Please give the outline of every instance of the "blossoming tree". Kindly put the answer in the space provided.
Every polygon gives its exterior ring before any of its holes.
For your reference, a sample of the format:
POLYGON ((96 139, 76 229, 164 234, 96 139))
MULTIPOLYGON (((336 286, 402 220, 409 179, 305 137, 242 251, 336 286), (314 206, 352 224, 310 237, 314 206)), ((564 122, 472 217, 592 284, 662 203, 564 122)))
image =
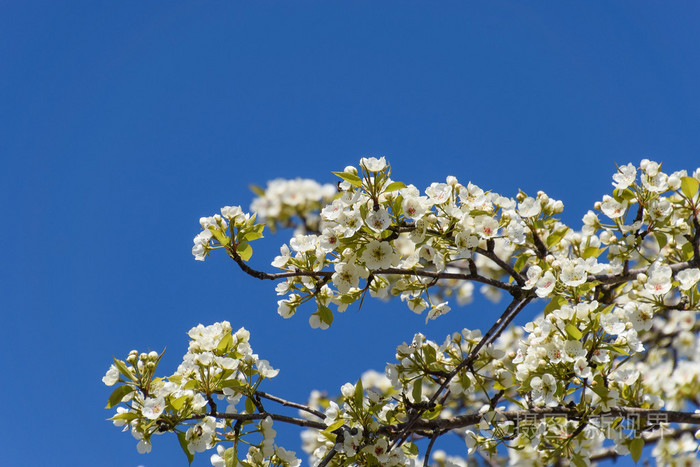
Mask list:
POLYGON ((132 432, 140 452, 149 452, 154 433, 175 432, 190 463, 195 453, 216 449, 210 460, 214 466, 301 465, 297 454, 275 444, 274 423, 302 426, 303 447, 311 465, 475 465, 478 458, 491 465, 586 464, 627 455, 637 462, 647 444, 659 464, 695 462, 700 420, 700 326, 695 317, 700 308, 700 193, 700 169, 664 174, 660 164, 648 160, 619 167, 613 177, 614 190, 584 216, 582 227, 574 229, 557 220, 564 204, 541 192, 509 198, 450 177, 421 190, 393 179, 385 158, 363 158, 358 165, 337 173, 338 187, 305 180, 276 180, 259 190, 250 215, 238 207, 223 207, 220 214, 200 219, 202 230, 194 239, 193 255, 200 261, 220 250, 252 278, 277 281, 278 313, 286 318, 303 313, 313 328, 329 328, 336 313, 360 304, 366 297, 397 297, 412 311, 431 321, 470 299, 476 282, 491 297, 508 296, 500 315, 488 330, 459 330, 439 344, 417 333, 410 343, 397 346, 396 361, 386 367, 385 375, 369 372, 342 387, 334 399, 315 392, 305 404, 265 392, 264 382, 279 372, 253 352, 246 329, 234 330, 227 321, 191 329, 189 348, 176 372, 169 376, 156 375, 161 354, 132 352, 123 360, 115 359, 102 381, 113 389, 107 408, 117 408, 112 423, 132 432), (251 268, 252 242, 262 237, 264 228, 295 227, 295 233, 272 262, 275 273, 251 268), (457 433, 465 442, 463 457, 449 457, 432 449, 446 433, 457 433), (546 302, 543 314, 522 327, 510 325, 516 316, 536 299, 546 302), (298 417, 279 414, 279 406, 298 408, 298 417))

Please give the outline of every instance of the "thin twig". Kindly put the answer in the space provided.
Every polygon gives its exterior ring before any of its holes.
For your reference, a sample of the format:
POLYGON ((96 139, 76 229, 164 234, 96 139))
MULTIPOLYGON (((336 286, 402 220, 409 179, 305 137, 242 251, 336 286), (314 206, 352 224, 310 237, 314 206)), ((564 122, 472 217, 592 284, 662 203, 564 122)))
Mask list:
POLYGON ((303 411, 312 414, 322 419, 326 418, 324 413, 304 405, 289 401, 286 400, 261 391, 256 391, 255 394, 260 397, 276 402, 284 406, 296 408, 303 411))

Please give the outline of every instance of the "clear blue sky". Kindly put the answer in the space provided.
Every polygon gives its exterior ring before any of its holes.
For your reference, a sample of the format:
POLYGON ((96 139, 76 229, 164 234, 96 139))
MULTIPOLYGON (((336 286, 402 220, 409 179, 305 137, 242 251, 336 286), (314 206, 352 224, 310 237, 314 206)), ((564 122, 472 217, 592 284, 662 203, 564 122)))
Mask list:
MULTIPOLYGON (((332 172, 367 156, 388 156, 397 179, 423 187, 450 174, 513 197, 519 187, 532 194, 540 188, 566 204, 565 220, 577 227, 586 210, 609 189, 615 163, 638 162, 643 156, 664 161, 668 171, 700 166, 700 10, 696 2, 401 2, 61 1, 4 0, 0 2, 0 184, 3 220, 2 333, 0 348, 2 411, 0 464, 8 466, 147 466, 186 465, 173 436, 157 437, 151 455, 138 455, 133 439, 104 420, 111 414, 103 409, 110 390, 100 383, 113 355, 124 357, 132 349, 168 349, 162 371, 173 371, 186 348, 186 330, 197 324, 224 320, 251 330, 253 349, 282 371, 266 390, 303 402, 312 388, 334 391, 369 367, 380 370, 393 358, 395 346, 420 330, 440 342, 450 331, 487 326, 501 309, 481 300, 466 308, 457 308, 428 326, 400 304, 365 303, 363 309, 339 315, 331 331, 311 331, 304 315, 284 322, 276 313, 274 285, 249 279, 221 254, 203 264, 193 261, 190 250, 200 216, 214 214, 222 205, 250 204, 249 183, 262 185, 270 178, 303 176, 333 182, 332 172)), ((265 269, 285 237, 259 240, 252 264, 265 269)), ((277 427, 280 442, 300 453, 297 433, 277 427)), ((199 456, 194 465, 208 465, 208 456, 199 456)))

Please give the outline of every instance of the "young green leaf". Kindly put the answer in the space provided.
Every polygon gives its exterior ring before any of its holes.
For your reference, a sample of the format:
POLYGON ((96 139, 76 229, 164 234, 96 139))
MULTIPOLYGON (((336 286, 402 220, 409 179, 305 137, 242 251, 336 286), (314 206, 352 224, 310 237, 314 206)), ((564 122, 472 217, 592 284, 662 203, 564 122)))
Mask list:
POLYGON ((698 191, 700 184, 694 177, 690 177, 686 176, 681 178, 681 190, 685 196, 692 200, 698 191))
POLYGON ((230 348, 233 343, 233 339, 231 334, 227 333, 220 341, 218 345, 217 346, 217 351, 222 354, 227 352, 231 349, 230 348))
POLYGON ((640 437, 638 437, 633 439, 630 443, 629 448, 631 456, 635 464, 641 459, 642 452, 644 445, 644 440, 640 437))
POLYGON ((335 175, 348 182, 354 186, 358 187, 362 187, 362 182, 361 178, 354 174, 353 174, 346 172, 331 172, 335 175))
POLYGON ((575 326, 570 323, 565 326, 565 329, 569 337, 575 340, 577 340, 581 339, 582 335, 581 331, 575 326))
POLYGON ((185 432, 178 432, 177 435, 180 446, 187 458, 189 466, 193 462, 194 458, 194 454, 189 450, 185 432))
POLYGON ((399 190, 399 189, 406 188, 406 186, 403 182, 399 182, 398 181, 390 183, 385 189, 384 192, 387 193, 399 190))
POLYGON ((237 246, 236 250, 239 255, 243 261, 247 261, 252 257, 253 251, 252 247, 246 242, 242 242, 237 246))
POLYGON ((363 386, 361 378, 359 378, 357 383, 355 387, 354 396, 354 402, 355 406, 357 409, 361 409, 363 405, 363 392, 364 394, 363 386))
POLYGON ((108 400, 108 403, 105 408, 109 409, 119 404, 123 400, 125 396, 129 394, 135 390, 132 386, 127 385, 123 385, 118 387, 113 391, 108 400))
POLYGON ((319 317, 323 323, 324 323, 330 326, 332 324, 333 320, 333 314, 329 307, 323 305, 319 305, 318 308, 319 317))

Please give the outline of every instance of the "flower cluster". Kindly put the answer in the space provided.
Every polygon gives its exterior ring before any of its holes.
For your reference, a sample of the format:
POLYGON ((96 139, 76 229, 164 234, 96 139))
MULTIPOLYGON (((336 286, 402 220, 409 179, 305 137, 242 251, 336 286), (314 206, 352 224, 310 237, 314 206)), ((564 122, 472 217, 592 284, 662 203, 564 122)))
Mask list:
POLYGON ((279 227, 295 227, 301 235, 307 231, 317 231, 319 222, 318 211, 335 197, 337 193, 336 186, 329 184, 320 184, 314 180, 297 178, 292 180, 276 179, 268 182, 266 188, 251 187, 258 196, 252 203, 250 207, 251 211, 256 212, 261 220, 265 220, 272 229, 279 227))
POLYGON ((620 166, 612 178, 613 189, 586 213, 578 230, 559 221, 564 204, 542 192, 506 197, 451 176, 422 190, 391 178, 391 168, 384 158, 368 157, 338 173, 338 189, 301 180, 271 182, 253 204, 254 214, 244 213, 240 207, 224 207, 218 215, 199 219, 203 230, 195 237, 193 255, 201 261, 214 249, 223 249, 249 276, 278 280, 278 314, 289 319, 307 301, 316 305, 308 320, 313 328, 328 328, 335 315, 368 295, 380 298, 398 297, 410 310, 432 320, 471 300, 476 283, 494 302, 507 295, 509 303, 488 331, 463 329, 438 344, 420 333, 397 348, 396 361, 386 366, 385 374, 367 373, 354 384, 345 383, 336 399, 315 392, 307 405, 295 404, 257 390, 260 383, 278 372, 251 351, 246 330, 232 331, 227 322, 190 330, 191 346, 176 374, 166 378, 154 377, 161 354, 132 352, 125 361, 116 360, 102 381, 117 386, 107 407, 119 406, 113 422, 132 431, 140 451, 149 451, 152 434, 177 430, 188 455, 215 447, 213 465, 233 465, 242 436, 257 436, 244 456, 248 465, 299 465, 293 454, 274 444, 273 419, 304 426, 303 441, 311 465, 420 465, 432 459, 440 465, 468 465, 467 459, 430 451, 436 439, 445 433, 458 433, 465 441, 466 452, 490 456, 492 461, 520 465, 550 465, 565 457, 578 466, 625 454, 638 461, 646 444, 656 444, 651 454, 663 465, 696 457, 699 443, 692 437, 700 418, 700 324, 696 318, 700 307, 700 170, 665 173, 659 163, 647 160, 620 166), (251 242, 261 237, 264 226, 297 228, 271 265, 282 272, 268 273, 252 269, 247 263, 252 254, 251 242), (300 409, 302 420, 265 411, 261 397, 300 409), (521 326, 512 326, 521 310, 538 299, 545 302, 543 313, 521 326), (422 460, 415 441, 423 437, 432 438, 422 460), (213 399, 226 400, 227 408, 220 412, 213 399))
POLYGON ((259 443, 245 440, 250 446, 246 455, 247 461, 259 465, 299 466, 299 461, 292 452, 274 445, 275 432, 272 428, 272 420, 269 416, 253 418, 259 420, 258 429, 242 431, 235 423, 235 414, 254 414, 261 406, 256 397, 257 389, 264 379, 276 377, 278 370, 254 353, 249 343, 249 333, 244 327, 234 332, 227 321, 207 326, 199 325, 188 332, 190 341, 188 350, 175 373, 167 377, 156 377, 155 373, 162 354, 132 351, 124 361, 115 358, 102 381, 108 386, 117 386, 110 397, 107 408, 116 407, 116 413, 111 419, 115 425, 129 430, 138 441, 137 448, 140 453, 150 452, 152 435, 173 431, 177 432, 184 451, 190 461, 195 453, 217 448, 217 454, 212 456, 212 465, 230 465, 230 461, 238 457, 238 440, 245 436, 249 439, 258 433, 263 437, 259 443), (233 441, 235 446, 227 449, 220 445, 221 441, 233 441), (225 410, 219 413, 215 399, 226 404, 225 410), (242 399, 246 399, 243 410, 238 405, 242 399))

